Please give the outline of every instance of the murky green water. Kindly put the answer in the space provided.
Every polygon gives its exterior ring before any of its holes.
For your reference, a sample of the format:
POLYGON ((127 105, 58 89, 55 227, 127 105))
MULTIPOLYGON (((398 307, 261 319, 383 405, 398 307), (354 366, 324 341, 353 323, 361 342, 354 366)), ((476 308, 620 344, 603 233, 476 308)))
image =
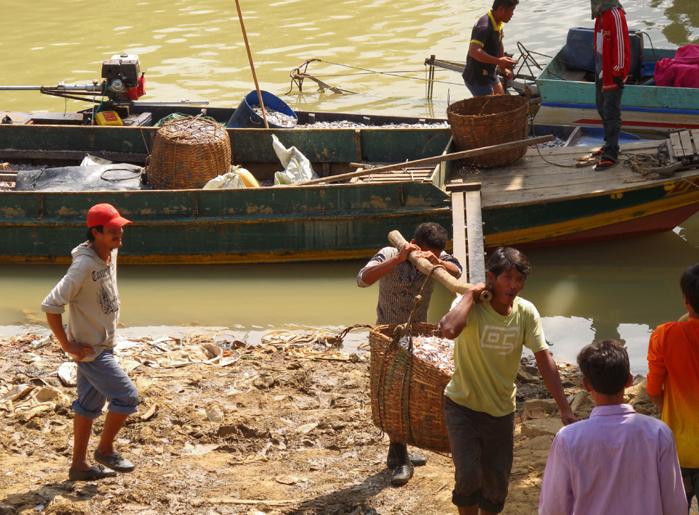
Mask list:
MULTIPOLYGON (((490 0, 449 0, 417 2, 405 0, 343 0, 328 2, 313 0, 283 0, 271 2, 242 0, 241 4, 261 86, 279 95, 289 91, 289 71, 313 57, 324 61, 312 63, 307 71, 328 83, 358 93, 352 96, 322 92, 307 78, 303 93, 283 97, 294 107, 333 111, 386 111, 394 113, 443 116, 446 100, 465 97, 465 89, 457 72, 438 72, 433 104, 425 102, 425 58, 432 54, 442 59, 463 60, 473 21, 490 7, 490 0), (403 77, 370 73, 363 70, 395 73, 403 77)), ((237 106, 244 94, 252 89, 252 80, 233 0, 206 0, 193 3, 181 0, 125 0, 109 7, 97 2, 58 0, 51 2, 3 1, 0 28, 3 40, 3 64, 0 70, 0 85, 54 85, 60 81, 83 84, 99 77, 101 61, 118 52, 138 53, 147 76, 149 100, 206 99, 217 105, 237 106)), ((515 51, 518 40, 531 50, 551 54, 563 44, 569 26, 592 26, 587 0, 528 0, 519 4, 513 20, 506 26, 506 50, 515 51)), ((625 2, 630 26, 647 32, 656 46, 680 45, 699 38, 699 3, 695 0, 638 0, 625 2)), ((2 109, 63 109, 63 101, 28 92, 3 92, 0 101, 2 109)))
MULTIPOLYGON (((644 370, 648 334, 658 323, 679 317, 683 312, 678 283, 679 275, 690 264, 699 260, 699 216, 680 231, 595 245, 529 251, 534 270, 522 295, 535 303, 542 313, 547 337, 557 357, 573 361, 579 348, 594 338, 622 337, 627 341, 636 371, 644 370)), ((122 301, 122 322, 129 326, 156 325, 260 326, 298 324, 340 326, 374 322, 377 287, 361 289, 356 286, 355 275, 363 262, 245 266, 177 267, 121 267, 119 278, 122 301)), ((0 267, 0 325, 44 321, 38 306, 44 296, 65 271, 64 267, 32 266, 0 267)), ((449 306, 451 296, 437 286, 429 315, 436 322, 449 306)))
MULTIPOLYGON (((438 72, 433 102, 425 101, 424 59, 433 53, 442 59, 463 60, 473 20, 488 9, 490 1, 440 1, 418 2, 401 0, 341 1, 284 0, 267 2, 241 0, 261 87, 281 95, 289 89, 289 71, 311 57, 324 60, 310 64, 308 71, 331 85, 354 91, 354 96, 320 92, 307 78, 303 93, 283 96, 293 107, 329 111, 350 111, 442 116, 447 102, 467 95, 457 72, 438 72), (390 75, 365 72, 361 69, 395 73, 390 75)), ((3 45, 0 85, 54 85, 59 82, 86 83, 99 78, 101 61, 120 51, 139 54, 147 77, 148 99, 162 101, 205 99, 216 105, 236 106, 253 86, 233 1, 124 1, 110 5, 77 1, 27 2, 4 0, 0 23, 3 45)), ((624 337, 628 342, 636 370, 642 370, 649 331, 660 322, 678 317, 683 311, 678 286, 679 275, 686 266, 699 260, 699 217, 695 216, 675 232, 602 244, 529 252, 535 271, 522 295, 535 302, 544 316, 547 335, 557 356, 571 361, 580 347, 595 337, 624 337)), ((120 280, 123 308, 122 322, 127 325, 190 324, 213 325, 281 325, 288 324, 343 325, 373 321, 377 288, 357 289, 354 277, 362 263, 336 263, 223 267, 121 267, 120 280)), ((531 50, 551 54, 562 44, 569 26, 591 26, 588 2, 582 0, 522 1, 505 33, 507 51, 514 51, 517 40, 531 50)), ((630 26, 646 31, 656 46, 678 45, 699 40, 699 2, 695 0, 642 0, 626 3, 630 26)), ((37 306, 62 274, 64 267, 0 267, 0 325, 43 320, 37 306)), ((77 105, 31 92, 0 92, 0 110, 75 109, 77 105)), ((438 288, 429 316, 435 321, 449 305, 448 295, 438 288)))

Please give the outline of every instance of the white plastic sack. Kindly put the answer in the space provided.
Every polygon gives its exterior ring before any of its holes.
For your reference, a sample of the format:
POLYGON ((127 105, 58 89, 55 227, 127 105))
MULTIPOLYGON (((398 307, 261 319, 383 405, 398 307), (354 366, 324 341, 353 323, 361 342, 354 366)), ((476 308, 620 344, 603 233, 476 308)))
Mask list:
POLYGON ((273 133, 272 138, 274 151, 285 170, 275 173, 274 180, 275 185, 295 184, 304 182, 318 177, 312 168, 310 161, 294 146, 287 149, 278 139, 273 133))
POLYGON ((89 154, 86 154, 81 163, 80 166, 103 165, 112 164, 112 161, 89 154))
POLYGON ((246 187, 238 174, 233 171, 222 174, 208 181, 203 187, 203 189, 243 189, 246 187))

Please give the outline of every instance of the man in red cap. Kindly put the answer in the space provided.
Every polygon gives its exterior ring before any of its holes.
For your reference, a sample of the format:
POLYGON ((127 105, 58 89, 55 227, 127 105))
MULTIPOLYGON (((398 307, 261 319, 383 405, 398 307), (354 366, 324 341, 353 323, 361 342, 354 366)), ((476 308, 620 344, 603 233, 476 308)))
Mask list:
POLYGON ((114 439, 128 416, 137 411, 138 399, 136 388, 115 359, 113 350, 120 305, 116 280, 117 250, 122 245, 123 227, 131 222, 120 215, 112 205, 103 203, 92 206, 87 214, 88 240, 72 250, 72 263, 66 274, 42 302, 42 309, 46 314, 49 326, 64 351, 78 363, 77 397, 72 406, 75 413, 73 457, 69 475, 69 480, 88 481, 114 476, 118 472, 131 472, 135 467, 131 462, 114 451, 114 439), (97 465, 90 465, 87 460, 87 449, 94 419, 99 416, 106 401, 110 402, 102 434, 94 455, 97 465), (66 332, 61 316, 67 304, 70 308, 70 317, 66 332))

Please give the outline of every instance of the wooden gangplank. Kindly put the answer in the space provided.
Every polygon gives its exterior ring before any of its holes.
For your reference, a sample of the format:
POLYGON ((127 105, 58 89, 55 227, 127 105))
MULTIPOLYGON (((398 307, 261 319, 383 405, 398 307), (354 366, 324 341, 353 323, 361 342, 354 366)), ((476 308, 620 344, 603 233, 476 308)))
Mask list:
POLYGON ((679 131, 670 133, 668 141, 668 149, 671 150, 671 157, 680 160, 686 159, 693 160, 699 157, 699 130, 681 130, 679 131))
POLYGON ((452 207, 453 243, 455 257, 459 260, 464 269, 463 276, 472 284, 484 282, 486 278, 485 269, 485 260, 483 228, 481 206, 481 183, 466 183, 454 181, 445 187, 450 194, 452 207))

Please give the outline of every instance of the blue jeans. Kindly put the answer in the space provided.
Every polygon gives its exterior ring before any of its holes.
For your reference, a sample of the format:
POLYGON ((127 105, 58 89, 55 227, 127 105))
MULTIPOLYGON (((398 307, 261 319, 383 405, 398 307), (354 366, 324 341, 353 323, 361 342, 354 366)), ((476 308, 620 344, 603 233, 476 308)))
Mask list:
POLYGON ((617 161, 619 152, 619 137, 621 130, 621 101, 623 89, 617 89, 604 91, 602 87, 602 81, 598 78, 596 81, 596 104, 598 112, 603 122, 605 143, 602 149, 602 158, 608 158, 617 161))
POLYGON ((466 86, 474 97, 492 95, 494 90, 494 86, 500 83, 499 77, 494 80, 492 80, 483 85, 478 83, 470 83, 465 81, 466 86))
POLYGON ((90 419, 95 419, 100 415, 105 402, 109 400, 109 411, 128 415, 136 412, 139 400, 135 386, 119 365, 111 350, 105 350, 96 357, 94 361, 78 363, 77 382, 77 392, 78 398, 72 403, 72 408, 77 414, 90 419))

